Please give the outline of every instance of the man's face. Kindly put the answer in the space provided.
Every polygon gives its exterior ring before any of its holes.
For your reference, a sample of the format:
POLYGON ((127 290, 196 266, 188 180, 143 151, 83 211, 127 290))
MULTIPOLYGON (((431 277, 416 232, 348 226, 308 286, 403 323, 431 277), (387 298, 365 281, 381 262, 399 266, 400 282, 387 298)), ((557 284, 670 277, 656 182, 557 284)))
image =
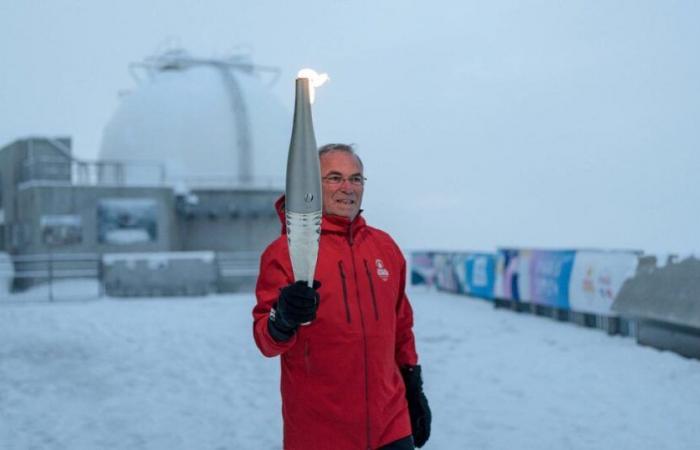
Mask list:
POLYGON ((341 151, 332 151, 321 156, 320 161, 323 197, 323 209, 326 214, 341 216, 353 220, 360 210, 364 188, 363 184, 354 184, 350 182, 350 177, 362 177, 363 172, 358 160, 354 155, 341 151), (341 176, 342 182, 334 184, 329 181, 341 176))

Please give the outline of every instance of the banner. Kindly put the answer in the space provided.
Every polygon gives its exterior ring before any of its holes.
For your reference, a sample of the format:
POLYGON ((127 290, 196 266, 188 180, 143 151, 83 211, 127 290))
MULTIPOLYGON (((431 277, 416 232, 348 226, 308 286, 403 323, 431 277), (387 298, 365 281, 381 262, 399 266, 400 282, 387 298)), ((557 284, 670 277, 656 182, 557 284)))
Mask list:
POLYGON ((470 295, 489 299, 493 299, 494 293, 496 274, 496 263, 497 259, 496 255, 475 253, 467 255, 463 265, 465 272, 464 291, 470 295))
POLYGON ((530 253, 529 263, 529 296, 528 300, 534 303, 564 309, 569 309, 569 284, 576 251, 545 251, 535 250, 530 253))
POLYGON ((432 252, 411 252, 411 285, 425 285, 432 286, 435 281, 435 270, 433 258, 435 254, 432 252))
POLYGON ((636 253, 628 252, 578 251, 576 255, 569 287, 569 300, 570 308, 575 311, 612 316, 617 315, 610 309, 625 280, 634 276, 638 262, 638 257, 636 253))
POLYGON ((496 298, 514 301, 521 301, 519 281, 521 271, 520 262, 520 250, 516 249, 499 249, 497 259, 497 264, 494 294, 496 298))
POLYGON ((457 274, 456 268, 453 263, 454 254, 450 253, 436 253, 433 258, 435 270, 435 285, 440 290, 455 293, 461 292, 460 285, 457 274))
POLYGON ((495 298, 603 315, 612 315, 611 306, 626 279, 634 276, 637 265, 638 255, 633 252, 578 251, 568 250, 558 251, 502 248, 496 254, 482 253, 416 252, 412 253, 411 283, 434 285, 440 290, 490 299, 495 298))

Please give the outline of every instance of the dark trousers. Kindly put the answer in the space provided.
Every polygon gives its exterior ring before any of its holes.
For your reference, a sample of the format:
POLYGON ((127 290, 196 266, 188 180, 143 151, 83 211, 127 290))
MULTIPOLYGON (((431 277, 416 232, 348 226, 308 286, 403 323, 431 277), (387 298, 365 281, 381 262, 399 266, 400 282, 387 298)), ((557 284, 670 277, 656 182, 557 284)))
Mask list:
POLYGON ((388 444, 380 448, 379 450, 415 450, 413 439, 411 435, 406 437, 398 440, 388 444))

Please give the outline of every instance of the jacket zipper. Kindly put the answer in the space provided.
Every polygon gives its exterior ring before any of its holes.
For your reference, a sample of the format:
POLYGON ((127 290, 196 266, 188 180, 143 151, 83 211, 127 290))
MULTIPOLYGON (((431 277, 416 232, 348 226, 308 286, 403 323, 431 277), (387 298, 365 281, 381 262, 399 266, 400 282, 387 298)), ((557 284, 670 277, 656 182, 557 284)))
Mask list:
POLYGON ((346 315, 346 319, 348 323, 351 323, 350 309, 349 309, 347 289, 346 277, 342 261, 339 261, 338 264, 341 278, 343 298, 345 307, 346 315))
POLYGON ((379 319, 379 315, 377 305, 375 292, 371 274, 368 264, 366 259, 364 259, 364 264, 370 287, 370 289, 374 311, 375 319, 377 322, 379 319))
POLYGON ((368 347, 364 317, 360 297, 359 285, 357 277, 357 272, 353 247, 352 234, 351 233, 349 241, 353 268, 353 275, 356 291, 356 297, 360 314, 360 320, 363 340, 364 360, 365 391, 366 413, 366 425, 367 445, 367 449, 371 450, 370 427, 369 388, 368 359, 368 347))

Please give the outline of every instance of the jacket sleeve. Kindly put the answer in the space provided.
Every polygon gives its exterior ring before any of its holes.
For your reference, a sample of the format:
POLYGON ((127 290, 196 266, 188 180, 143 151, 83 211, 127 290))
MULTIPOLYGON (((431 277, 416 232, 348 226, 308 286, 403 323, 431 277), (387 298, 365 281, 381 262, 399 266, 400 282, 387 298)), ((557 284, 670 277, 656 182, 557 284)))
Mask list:
POLYGON ((269 312, 278 299, 280 289, 293 282, 292 276, 282 263, 283 252, 275 251, 275 243, 272 243, 265 251, 261 257, 260 270, 256 286, 256 295, 257 303, 253 310, 253 333, 256 344, 264 356, 271 357, 284 353, 296 343, 297 337, 295 333, 288 341, 278 342, 271 336, 268 330, 269 312))
POLYGON ((413 331, 413 312, 405 291, 406 283, 406 263, 405 259, 398 248, 395 249, 400 262, 400 275, 399 296, 396 308, 396 343, 395 356, 396 362, 399 367, 408 366, 415 366, 418 362, 418 357, 415 345, 415 339, 413 331))

